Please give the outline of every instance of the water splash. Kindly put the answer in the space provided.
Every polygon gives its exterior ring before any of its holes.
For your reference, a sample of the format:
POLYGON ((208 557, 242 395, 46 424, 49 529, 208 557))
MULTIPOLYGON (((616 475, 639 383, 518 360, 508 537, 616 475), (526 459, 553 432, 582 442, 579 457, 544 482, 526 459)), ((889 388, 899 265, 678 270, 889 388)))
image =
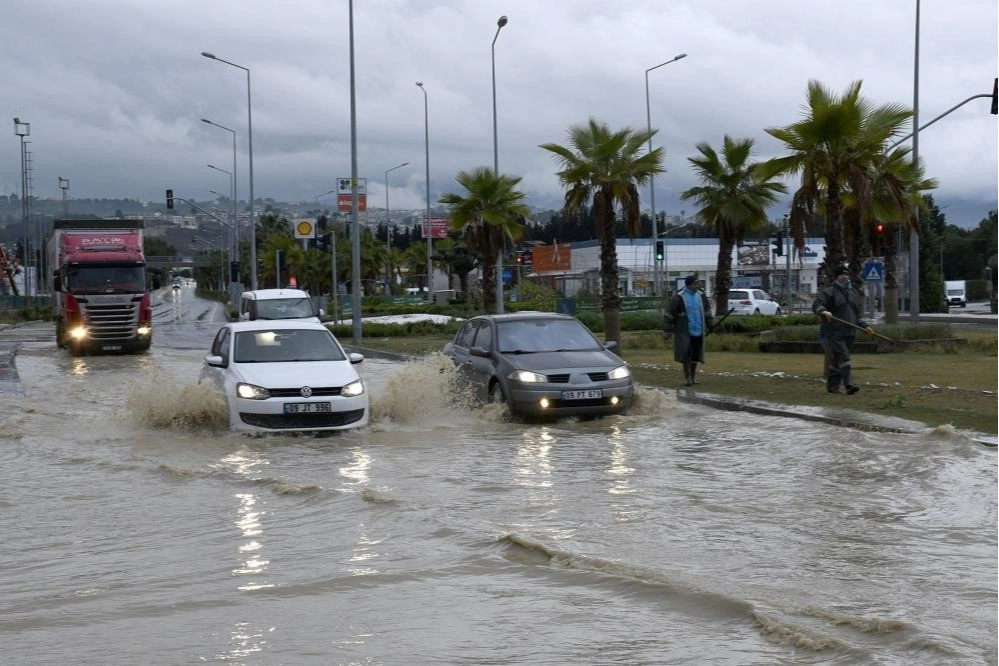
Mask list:
POLYGON ((179 429, 184 430, 217 429, 226 430, 228 426, 228 411, 226 402, 216 390, 206 385, 197 384, 180 386, 158 377, 154 371, 146 373, 128 389, 129 396, 125 407, 133 420, 144 426, 159 429, 179 429))
MULTIPOLYGON (((371 393, 371 420, 384 427, 389 422, 452 424, 457 414, 469 415, 477 407, 472 393, 465 387, 452 360, 438 351, 405 363, 389 377, 381 390, 371 393)), ((488 419, 488 413, 496 414, 499 410, 482 410, 488 419)))

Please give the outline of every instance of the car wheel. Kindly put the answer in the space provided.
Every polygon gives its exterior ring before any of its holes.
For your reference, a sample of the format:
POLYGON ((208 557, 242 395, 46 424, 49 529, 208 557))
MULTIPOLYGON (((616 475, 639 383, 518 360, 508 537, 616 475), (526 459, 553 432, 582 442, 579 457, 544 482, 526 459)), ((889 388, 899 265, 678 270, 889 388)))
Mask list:
POLYGON ((506 403, 506 398, 502 387, 498 381, 494 381, 489 387, 488 398, 488 404, 497 404, 502 405, 506 403))

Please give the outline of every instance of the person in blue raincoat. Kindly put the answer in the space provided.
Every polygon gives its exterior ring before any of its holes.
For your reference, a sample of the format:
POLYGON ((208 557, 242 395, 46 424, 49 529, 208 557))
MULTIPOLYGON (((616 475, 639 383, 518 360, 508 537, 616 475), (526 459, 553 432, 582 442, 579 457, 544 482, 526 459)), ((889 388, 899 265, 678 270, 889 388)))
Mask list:
POLYGON ((674 343, 674 360, 682 364, 686 387, 695 384, 696 364, 705 362, 704 341, 713 321, 709 300, 700 288, 697 276, 691 275, 686 277, 684 289, 673 295, 667 307, 665 314, 664 331, 672 331, 674 343))

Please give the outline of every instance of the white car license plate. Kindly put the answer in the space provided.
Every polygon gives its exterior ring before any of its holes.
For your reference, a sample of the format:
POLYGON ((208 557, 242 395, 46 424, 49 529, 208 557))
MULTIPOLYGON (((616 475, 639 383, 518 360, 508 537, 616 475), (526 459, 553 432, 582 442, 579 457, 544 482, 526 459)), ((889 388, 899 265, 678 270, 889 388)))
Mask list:
POLYGON ((602 398, 602 390, 576 390, 572 391, 562 391, 562 400, 572 400, 593 399, 602 398))
POLYGON ((312 403, 284 403, 284 414, 290 414, 319 413, 329 413, 331 410, 331 402, 316 402, 312 403))

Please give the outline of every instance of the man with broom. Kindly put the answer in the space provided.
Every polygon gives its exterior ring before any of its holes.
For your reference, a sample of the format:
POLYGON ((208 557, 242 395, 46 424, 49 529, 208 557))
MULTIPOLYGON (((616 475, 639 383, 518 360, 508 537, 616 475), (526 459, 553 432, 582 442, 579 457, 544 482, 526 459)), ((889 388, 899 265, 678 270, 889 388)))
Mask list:
POLYGON ((859 387, 853 383, 850 355, 855 341, 857 330, 861 330, 869 336, 874 336, 875 332, 862 318, 862 304, 859 296, 850 283, 850 274, 847 266, 840 266, 835 273, 835 282, 819 294, 812 307, 814 313, 824 318, 826 338, 826 345, 831 347, 830 365, 827 370, 826 388, 829 393, 840 393, 841 383, 849 396, 859 392, 859 387))

